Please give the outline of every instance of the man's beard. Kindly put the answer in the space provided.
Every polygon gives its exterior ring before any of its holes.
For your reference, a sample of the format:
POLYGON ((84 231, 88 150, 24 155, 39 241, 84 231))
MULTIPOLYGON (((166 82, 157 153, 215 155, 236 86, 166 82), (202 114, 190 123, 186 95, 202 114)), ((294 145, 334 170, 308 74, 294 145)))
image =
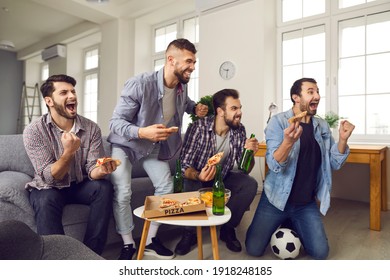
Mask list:
MULTIPOLYGON (((59 115, 67 119, 75 119, 77 115, 78 114, 72 115, 70 115, 62 105, 58 103, 53 99, 54 107, 54 108, 58 115, 59 115)), ((74 105, 77 106, 77 103, 74 105)))
POLYGON ((231 119, 227 119, 226 116, 224 119, 226 124, 230 129, 235 130, 239 128, 240 122, 235 123, 234 120, 234 118, 230 120, 231 119))
POLYGON ((187 84, 188 83, 190 79, 189 78, 187 79, 183 76, 184 75, 180 73, 176 70, 175 69, 174 73, 178 79, 180 83, 185 84, 187 84))
POLYGON ((307 115, 313 116, 317 114, 317 110, 310 110, 309 106, 305 106, 307 105, 301 103, 301 104, 300 108, 299 108, 301 112, 307 111, 307 115))

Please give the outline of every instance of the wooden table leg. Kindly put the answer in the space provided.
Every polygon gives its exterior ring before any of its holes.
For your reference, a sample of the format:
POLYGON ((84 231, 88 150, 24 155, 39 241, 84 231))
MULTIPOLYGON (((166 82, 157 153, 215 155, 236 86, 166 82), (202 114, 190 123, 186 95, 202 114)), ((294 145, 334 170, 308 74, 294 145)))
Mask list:
POLYGON ((196 231, 197 229, 197 237, 198 253, 198 258, 199 260, 203 260, 203 250, 202 233, 202 228, 201 226, 197 226, 196 231))
POLYGON ((381 206, 382 211, 387 211, 387 185, 386 187, 387 181, 387 165, 386 160, 387 162, 386 155, 386 151, 384 151, 383 156, 383 157, 381 160, 381 188, 382 204, 382 208, 381 206))
POLYGON ((382 201, 381 196, 381 179, 378 175, 381 171, 381 163, 379 155, 371 155, 370 158, 370 229, 372 230, 381 231, 381 206, 382 201))
POLYGON ((138 250, 137 260, 142 260, 143 258, 145 246, 147 238, 150 225, 151 221, 147 220, 145 220, 144 223, 142 234, 138 250))
POLYGON ((219 256, 218 242, 216 230, 216 226, 210 226, 210 233, 211 237, 212 249, 214 260, 218 260, 220 259, 219 256))

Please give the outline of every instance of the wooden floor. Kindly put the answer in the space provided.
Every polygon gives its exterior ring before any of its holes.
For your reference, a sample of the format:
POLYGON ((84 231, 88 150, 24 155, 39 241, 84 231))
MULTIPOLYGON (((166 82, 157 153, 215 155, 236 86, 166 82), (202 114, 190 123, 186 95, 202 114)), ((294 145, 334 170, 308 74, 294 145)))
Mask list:
MULTIPOLYGON (((325 228, 328 236, 330 248, 329 260, 390 260, 390 211, 382 212, 382 230, 378 232, 369 230, 369 204, 360 202, 332 198, 331 207, 324 219, 325 228)), ((276 259, 269 247, 264 256, 258 258, 252 257, 245 253, 245 249, 239 253, 234 253, 227 249, 224 242, 219 241, 219 251, 221 259, 230 260, 252 260, 257 259, 274 260, 276 259)), ((244 243, 246 231, 252 219, 253 212, 257 205, 259 199, 259 195, 257 195, 251 207, 251 211, 246 212, 245 216, 236 231, 238 238, 244 247, 244 243)), ((180 233, 177 229, 162 232, 159 236, 165 246, 173 250, 180 239, 180 233)), ((203 229, 203 254, 205 259, 212 259, 212 254, 209 230, 206 228, 203 229)), ((103 255, 106 259, 117 259, 122 244, 115 244, 107 247, 103 255)), ((197 259, 197 250, 195 247, 190 253, 184 256, 176 256, 175 260, 193 260, 197 259)), ((305 260, 310 258, 302 252, 297 259, 305 260)), ((153 257, 145 256, 144 259, 156 259, 153 257)))

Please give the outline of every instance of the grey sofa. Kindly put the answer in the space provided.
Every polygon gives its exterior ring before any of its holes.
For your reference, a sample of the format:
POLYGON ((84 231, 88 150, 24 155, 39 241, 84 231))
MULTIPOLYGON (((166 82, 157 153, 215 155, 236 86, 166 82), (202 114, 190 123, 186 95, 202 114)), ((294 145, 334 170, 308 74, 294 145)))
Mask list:
MULTIPOLYGON (((29 202, 29 193, 24 187, 27 182, 31 181, 34 173, 33 167, 24 148, 22 134, 16 135, 0 135, 0 222, 13 219, 22 221, 36 232, 36 225, 34 217, 34 212, 29 202)), ((89 207, 84 205, 72 204, 65 207, 63 215, 63 221, 65 233, 70 236, 82 241, 85 231, 87 219, 89 211, 89 207)), ((141 166, 134 165, 132 175, 132 197, 131 206, 134 209, 144 204, 145 197, 154 193, 154 188, 148 176, 141 166)), ((110 244, 121 241, 120 236, 116 233, 114 220, 112 216, 109 227, 107 244, 110 244)), ((135 228, 133 232, 134 238, 140 237, 144 221, 139 218, 135 217, 135 228)), ((111 155, 111 147, 104 137, 104 146, 107 155, 111 155)), ((175 157, 170 162, 171 171, 173 175, 175 167, 175 157)))

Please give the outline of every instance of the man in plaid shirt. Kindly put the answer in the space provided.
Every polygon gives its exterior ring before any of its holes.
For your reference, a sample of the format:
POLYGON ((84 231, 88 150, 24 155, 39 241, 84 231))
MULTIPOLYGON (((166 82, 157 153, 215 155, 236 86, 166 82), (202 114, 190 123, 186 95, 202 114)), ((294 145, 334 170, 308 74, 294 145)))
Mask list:
POLYGON ((27 183, 26 187, 30 192, 30 202, 35 212, 38 235, 63 234, 62 215, 63 209, 66 204, 83 204, 91 206, 84 241, 87 246, 100 255, 104 248, 107 237, 108 224, 112 209, 112 186, 110 181, 103 178, 116 170, 116 164, 112 161, 96 167, 97 159, 105 156, 102 142, 101 131, 97 124, 92 121, 77 114, 77 97, 75 89, 76 82, 74 78, 66 75, 53 75, 44 82, 40 89, 49 112, 26 127, 23 134, 24 144, 35 171, 35 175, 32 182, 27 183))
MULTIPOLYGON (((223 180, 226 188, 231 190, 231 197, 227 205, 231 211, 232 215, 228 223, 221 227, 220 238, 222 241, 226 242, 227 248, 234 252, 240 252, 242 248, 240 243, 235 234, 235 229, 239 224, 245 212, 252 202, 257 192, 258 185, 256 180, 250 176, 240 171, 233 170, 235 162, 238 164, 243 154, 243 148, 253 150, 255 153, 258 149, 258 142, 255 138, 247 139, 245 128, 241 123, 242 112, 239 97, 239 93, 233 89, 225 89, 217 92, 213 96, 213 104, 215 116, 200 119, 192 124, 188 129, 185 136, 180 158, 182 165, 182 171, 185 177, 184 186, 184 191, 195 191, 203 187, 211 187, 216 173, 216 166, 207 166, 207 162, 210 157, 219 152, 224 152, 221 162, 223 180)), ((194 231, 185 227, 181 241, 176 245, 175 253, 179 255, 185 255, 191 250, 191 246, 196 245, 196 236, 194 231)), ((249 172, 251 171, 254 165, 253 159, 249 172)))

